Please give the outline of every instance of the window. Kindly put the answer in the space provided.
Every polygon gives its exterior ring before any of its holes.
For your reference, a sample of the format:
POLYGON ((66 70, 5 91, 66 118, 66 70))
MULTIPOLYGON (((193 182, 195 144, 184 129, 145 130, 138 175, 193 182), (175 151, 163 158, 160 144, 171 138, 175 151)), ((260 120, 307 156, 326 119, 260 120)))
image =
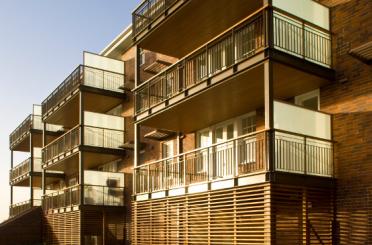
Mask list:
POLYGON ((162 158, 168 158, 173 156, 174 155, 173 142, 174 141, 166 141, 168 142, 163 142, 162 145, 162 158))
POLYGON ((299 105, 312 110, 319 110, 320 108, 320 93, 319 89, 312 91, 295 97, 295 104, 299 105))
POLYGON ((140 48, 139 61, 140 66, 144 65, 145 63, 145 53, 144 49, 140 48))
POLYGON ((250 116, 246 116, 242 118, 241 119, 241 135, 243 135, 251 133, 256 131, 256 115, 248 115, 250 116))

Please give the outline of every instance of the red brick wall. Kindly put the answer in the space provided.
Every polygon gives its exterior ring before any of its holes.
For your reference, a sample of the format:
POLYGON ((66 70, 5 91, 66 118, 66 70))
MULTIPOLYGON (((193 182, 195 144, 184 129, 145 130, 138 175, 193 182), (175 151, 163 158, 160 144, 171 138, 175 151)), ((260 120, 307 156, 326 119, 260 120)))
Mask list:
POLYGON ((321 110, 333 114, 333 135, 336 142, 334 149, 337 180, 337 198, 338 238, 341 244, 372 244, 372 123, 372 67, 350 56, 347 51, 353 48, 372 40, 372 1, 367 0, 335 1, 327 0, 323 3, 336 5, 330 10, 332 11, 333 53, 334 66, 338 79, 347 78, 347 82, 341 83, 336 81, 331 85, 321 90, 321 110))

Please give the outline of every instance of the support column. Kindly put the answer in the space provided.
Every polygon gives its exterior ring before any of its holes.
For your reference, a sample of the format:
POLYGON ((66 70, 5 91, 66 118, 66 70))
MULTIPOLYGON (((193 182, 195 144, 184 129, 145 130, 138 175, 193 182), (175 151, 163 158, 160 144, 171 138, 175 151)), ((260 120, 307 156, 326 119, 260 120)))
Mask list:
POLYGON ((267 167, 270 172, 274 171, 274 130, 273 132, 274 124, 274 108, 273 77, 273 65, 271 60, 267 60, 264 64, 264 93, 265 125, 265 129, 268 130, 267 141, 267 167))
MULTIPOLYGON (((140 165, 139 164, 140 144, 141 144, 140 140, 140 131, 141 127, 138 123, 134 123, 134 168, 135 168, 140 165)), ((135 87, 137 87, 140 83, 140 48, 137 44, 135 47, 135 87)), ((136 187, 136 171, 134 171, 133 182, 133 192, 135 195, 136 191, 135 189, 136 187)), ((136 110, 137 104, 136 94, 134 92, 134 114, 136 114, 136 110)), ((136 121, 136 117, 134 117, 135 119, 134 120, 136 121)))
MULTIPOLYGON (((10 185, 10 205, 13 205, 13 185, 10 185)), ((14 153, 12 149, 11 151, 11 171, 13 168, 14 164, 13 160, 14 162, 13 154, 14 156, 14 153)))
MULTIPOLYGON (((84 145, 84 95, 80 90, 79 95, 79 127, 80 125, 79 145, 82 146, 84 145)), ((81 149, 81 147, 79 147, 79 175, 80 195, 80 204, 84 204, 84 158, 83 153, 81 149)))
MULTIPOLYGON (((45 168, 42 167, 42 194, 44 196, 46 193, 46 172, 45 168)), ((43 149, 45 147, 47 142, 46 141, 46 124, 47 123, 43 122, 43 130, 42 141, 42 145, 43 149)), ((43 152, 42 157, 42 166, 43 166, 44 161, 45 157, 43 152)))
POLYGON ((33 138, 33 134, 34 133, 30 132, 30 166, 30 176, 29 180, 30 184, 30 193, 31 207, 33 207, 34 201, 33 180, 34 168, 34 149, 33 138))

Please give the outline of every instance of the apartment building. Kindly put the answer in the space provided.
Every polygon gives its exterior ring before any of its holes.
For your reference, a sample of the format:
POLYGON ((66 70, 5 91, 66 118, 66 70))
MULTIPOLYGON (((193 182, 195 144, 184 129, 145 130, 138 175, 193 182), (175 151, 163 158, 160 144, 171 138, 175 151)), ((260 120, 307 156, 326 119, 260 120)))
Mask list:
POLYGON ((229 0, 144 0, 133 12, 133 26, 128 27, 99 54, 84 52, 83 61, 39 106, 34 105, 33 112, 10 136, 11 164, 10 178, 11 194, 10 219, 0 226, 0 243, 17 239, 16 244, 193 244, 372 244, 371 215, 371 151, 372 92, 371 69, 372 35, 370 31, 372 4, 367 0, 265 0, 261 1, 229 0), (18 186, 30 188, 30 201, 13 203, 13 194, 18 186), (30 158, 19 164, 13 162, 13 155, 18 151, 29 152, 30 158))
POLYGON ((134 91, 135 103, 135 150, 134 191, 132 207, 132 244, 371 244, 370 189, 371 142, 369 137, 371 117, 371 34, 370 30, 372 5, 369 1, 317 1, 307 0, 295 1, 279 0, 249 1, 145 0, 133 12, 133 41, 137 48, 136 70, 141 67, 141 51, 147 50, 175 57, 177 62, 148 79, 137 72, 134 91))

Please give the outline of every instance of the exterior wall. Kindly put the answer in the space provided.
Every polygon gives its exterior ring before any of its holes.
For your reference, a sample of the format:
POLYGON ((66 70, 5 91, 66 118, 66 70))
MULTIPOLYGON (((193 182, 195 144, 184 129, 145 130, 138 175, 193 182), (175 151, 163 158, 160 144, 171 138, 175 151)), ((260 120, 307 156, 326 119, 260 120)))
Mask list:
POLYGON ((324 0, 324 4, 335 5, 331 10, 333 39, 334 67, 338 75, 338 79, 346 78, 347 82, 341 83, 337 81, 331 85, 321 90, 321 110, 333 114, 333 135, 336 142, 334 151, 337 181, 337 207, 338 229, 335 231, 340 244, 372 244, 372 184, 371 180, 372 170, 372 129, 371 125, 372 119, 372 73, 371 66, 363 63, 348 54, 349 50, 372 40, 372 2, 368 0, 358 0, 346 1, 324 0))
POLYGON ((80 217, 81 215, 79 211, 75 211, 71 212, 50 214, 44 214, 43 225, 43 240, 46 244, 55 245, 62 244, 60 243, 67 244, 74 244, 78 245, 82 243, 80 243, 80 217))
POLYGON ((42 212, 41 207, 37 207, 29 210, 24 213, 20 215, 10 219, 0 224, 0 244, 13 245, 19 245, 23 244, 34 245, 41 244, 42 238, 42 212))

